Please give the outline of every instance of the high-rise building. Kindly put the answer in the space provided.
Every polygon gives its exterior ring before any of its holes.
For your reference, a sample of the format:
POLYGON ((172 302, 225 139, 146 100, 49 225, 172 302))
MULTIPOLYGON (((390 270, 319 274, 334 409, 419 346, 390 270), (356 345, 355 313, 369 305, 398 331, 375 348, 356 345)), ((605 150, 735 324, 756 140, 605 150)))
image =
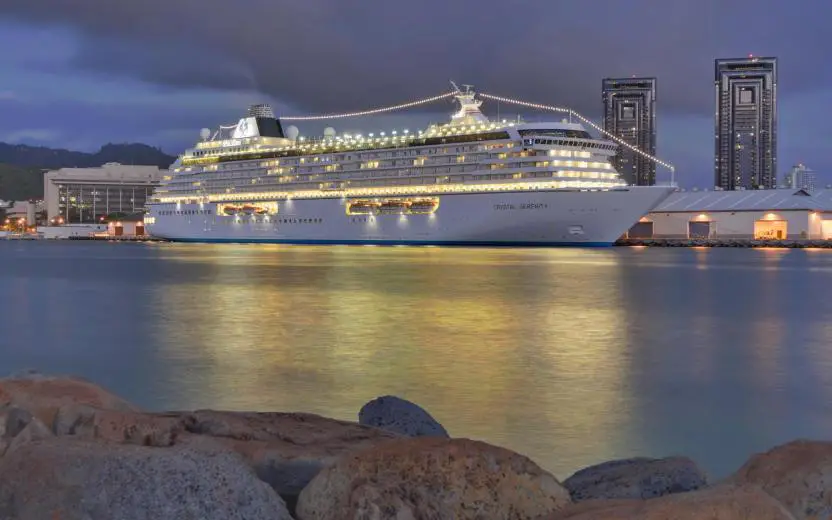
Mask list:
POLYGON ((784 186, 793 189, 803 189, 809 191, 815 191, 816 176, 814 171, 808 168, 803 164, 796 164, 786 175, 784 181, 784 186))
POLYGON ((743 59, 715 59, 715 87, 716 103, 715 126, 715 186, 726 190, 741 189, 776 188, 777 181, 777 59, 772 57, 759 58, 751 56, 743 59))
MULTIPOLYGON (((634 78, 607 78, 602 81, 602 95, 604 107, 604 129, 632 146, 651 156, 656 156, 656 78, 634 78)), ((613 160, 613 164, 629 184, 642 185, 653 185, 656 181, 656 166, 655 162, 632 150, 622 146, 613 160)))

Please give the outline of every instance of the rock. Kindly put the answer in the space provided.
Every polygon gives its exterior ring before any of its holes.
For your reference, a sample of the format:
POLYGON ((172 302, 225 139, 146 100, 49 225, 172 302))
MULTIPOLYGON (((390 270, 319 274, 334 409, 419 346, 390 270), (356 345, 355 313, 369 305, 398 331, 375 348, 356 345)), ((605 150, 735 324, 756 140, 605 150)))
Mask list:
POLYGON ((345 453, 370 447, 382 441, 399 438, 393 433, 309 414, 230 412, 203 410, 192 412, 148 413, 104 410, 82 405, 68 405, 60 408, 55 417, 54 428, 57 435, 70 435, 76 438, 159 447, 175 445, 191 447, 209 451, 231 451, 241 455, 261 479, 271 485, 292 508, 301 490, 323 467, 345 453))
POLYGON ((137 411, 136 407, 96 385, 82 379, 70 377, 54 377, 46 376, 36 373, 28 373, 14 377, 0 379, 0 404, 11 404, 27 411, 36 416, 45 424, 51 426, 58 408, 65 405, 74 404, 80 404, 92 406, 97 408, 130 411, 137 411))
POLYGON ((187 415, 180 413, 147 413, 113 410, 103 410, 84 405, 65 405, 58 409, 53 425, 54 432, 58 435, 72 435, 80 438, 95 439, 149 446, 161 447, 174 445, 176 438, 186 429, 187 415))
POLYGON ((373 448, 342 457, 319 473, 301 492, 297 507, 297 516, 300 520, 349 519, 414 519, 429 518, 434 520, 469 519, 532 519, 555 511, 570 503, 568 492, 553 477, 527 458, 508 450, 468 439, 446 439, 434 437, 419 437, 388 441, 373 448))
POLYGON ((15 437, 25 430, 26 426, 35 419, 28 411, 17 407, 11 404, 0 405, 0 455, 6 452, 15 437))
POLYGON ((217 520, 287 520, 291 518, 283 502, 269 486, 259 480, 237 455, 229 453, 209 453, 181 447, 155 448, 80 440, 59 437, 55 439, 28 443, 8 452, 0 461, 0 474, 11 475, 0 488, 0 518, 18 519, 105 520, 117 518, 121 520, 150 520, 171 518, 217 520))
POLYGON ((674 494, 648 500, 635 499, 625 500, 590 500, 573 505, 545 518, 545 520, 749 520, 795 520, 786 508, 776 500, 755 486, 736 487, 732 486, 719 486, 703 490, 674 494))
MULTIPOLYGON (((261 479, 270 484, 292 508, 302 490, 322 468, 336 460, 339 456, 355 451, 359 451, 399 437, 392 433, 347 422, 330 419, 311 414, 291 413, 271 413, 227 412, 202 410, 187 414, 186 431, 190 434, 203 437, 209 436, 211 441, 221 444, 243 456, 261 479)), ((199 443, 203 441, 187 435, 176 442, 199 443)))
POLYGON ((773 448, 767 452, 754 455, 734 474, 726 480, 736 484, 756 484, 787 507, 797 520, 822 519, 832 518, 832 442, 800 440, 773 448))
POLYGON ((3 415, 5 416, 3 435, 9 438, 13 438, 19 434, 34 418, 32 414, 26 410, 17 407, 9 404, 3 411, 3 415))
POLYGON ((379 428, 399 434, 412 437, 427 436, 450 437, 442 425, 438 422, 425 410, 412 402, 393 396, 383 396, 366 403, 361 409, 358 416, 360 424, 379 428))
POLYGON ((707 486, 707 478, 691 459, 683 457, 671 457, 662 459, 636 458, 612 461, 588 467, 579 471, 564 481, 563 485, 568 489, 574 502, 592 499, 653 498, 673 493, 686 492, 699 489, 707 486))
POLYGON ((33 418, 18 434, 12 438, 7 448, 7 452, 11 452, 23 445, 32 442, 53 438, 54 436, 50 429, 37 418, 33 418))

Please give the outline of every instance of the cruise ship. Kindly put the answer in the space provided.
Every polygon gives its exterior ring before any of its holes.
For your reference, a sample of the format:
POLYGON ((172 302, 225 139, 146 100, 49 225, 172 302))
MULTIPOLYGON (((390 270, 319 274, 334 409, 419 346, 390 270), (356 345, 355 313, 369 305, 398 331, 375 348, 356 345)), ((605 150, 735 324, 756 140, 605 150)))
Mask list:
POLYGON ((470 87, 454 88, 450 95, 460 105, 447 123, 429 125, 425 130, 366 134, 339 134, 329 127, 319 139, 300 138, 298 128, 276 118, 268 105, 255 105, 234 125, 202 130, 200 141, 180 155, 148 203, 145 224, 148 234, 171 241, 312 244, 581 246, 609 246, 645 214, 671 193, 672 187, 628 187, 610 162, 619 145, 610 140, 593 137, 583 125, 566 119, 555 122, 491 121, 481 112, 482 101, 470 87))

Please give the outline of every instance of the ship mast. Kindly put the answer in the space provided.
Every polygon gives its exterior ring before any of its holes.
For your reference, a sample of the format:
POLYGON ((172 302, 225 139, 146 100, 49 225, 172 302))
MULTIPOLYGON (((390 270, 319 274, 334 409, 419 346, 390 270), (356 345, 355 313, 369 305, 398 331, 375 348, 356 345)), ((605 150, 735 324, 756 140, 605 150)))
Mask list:
POLYGON ((472 85, 463 85, 464 90, 460 89, 452 80, 451 84, 455 92, 454 97, 460 105, 460 109, 456 113, 451 116, 451 125, 472 125, 489 123, 488 119, 480 110, 483 101, 476 99, 476 94, 472 85))

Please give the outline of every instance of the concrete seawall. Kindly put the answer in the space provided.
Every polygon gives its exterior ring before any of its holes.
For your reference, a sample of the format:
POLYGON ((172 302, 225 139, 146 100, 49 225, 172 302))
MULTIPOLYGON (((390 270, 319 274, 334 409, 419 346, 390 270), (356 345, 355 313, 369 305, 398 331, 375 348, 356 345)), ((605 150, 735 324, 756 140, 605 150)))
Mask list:
POLYGON ((614 245, 619 246, 677 247, 721 247, 744 248, 791 248, 795 249, 816 248, 832 249, 832 240, 766 240, 744 239, 687 239, 651 238, 633 239, 620 239, 614 245))

